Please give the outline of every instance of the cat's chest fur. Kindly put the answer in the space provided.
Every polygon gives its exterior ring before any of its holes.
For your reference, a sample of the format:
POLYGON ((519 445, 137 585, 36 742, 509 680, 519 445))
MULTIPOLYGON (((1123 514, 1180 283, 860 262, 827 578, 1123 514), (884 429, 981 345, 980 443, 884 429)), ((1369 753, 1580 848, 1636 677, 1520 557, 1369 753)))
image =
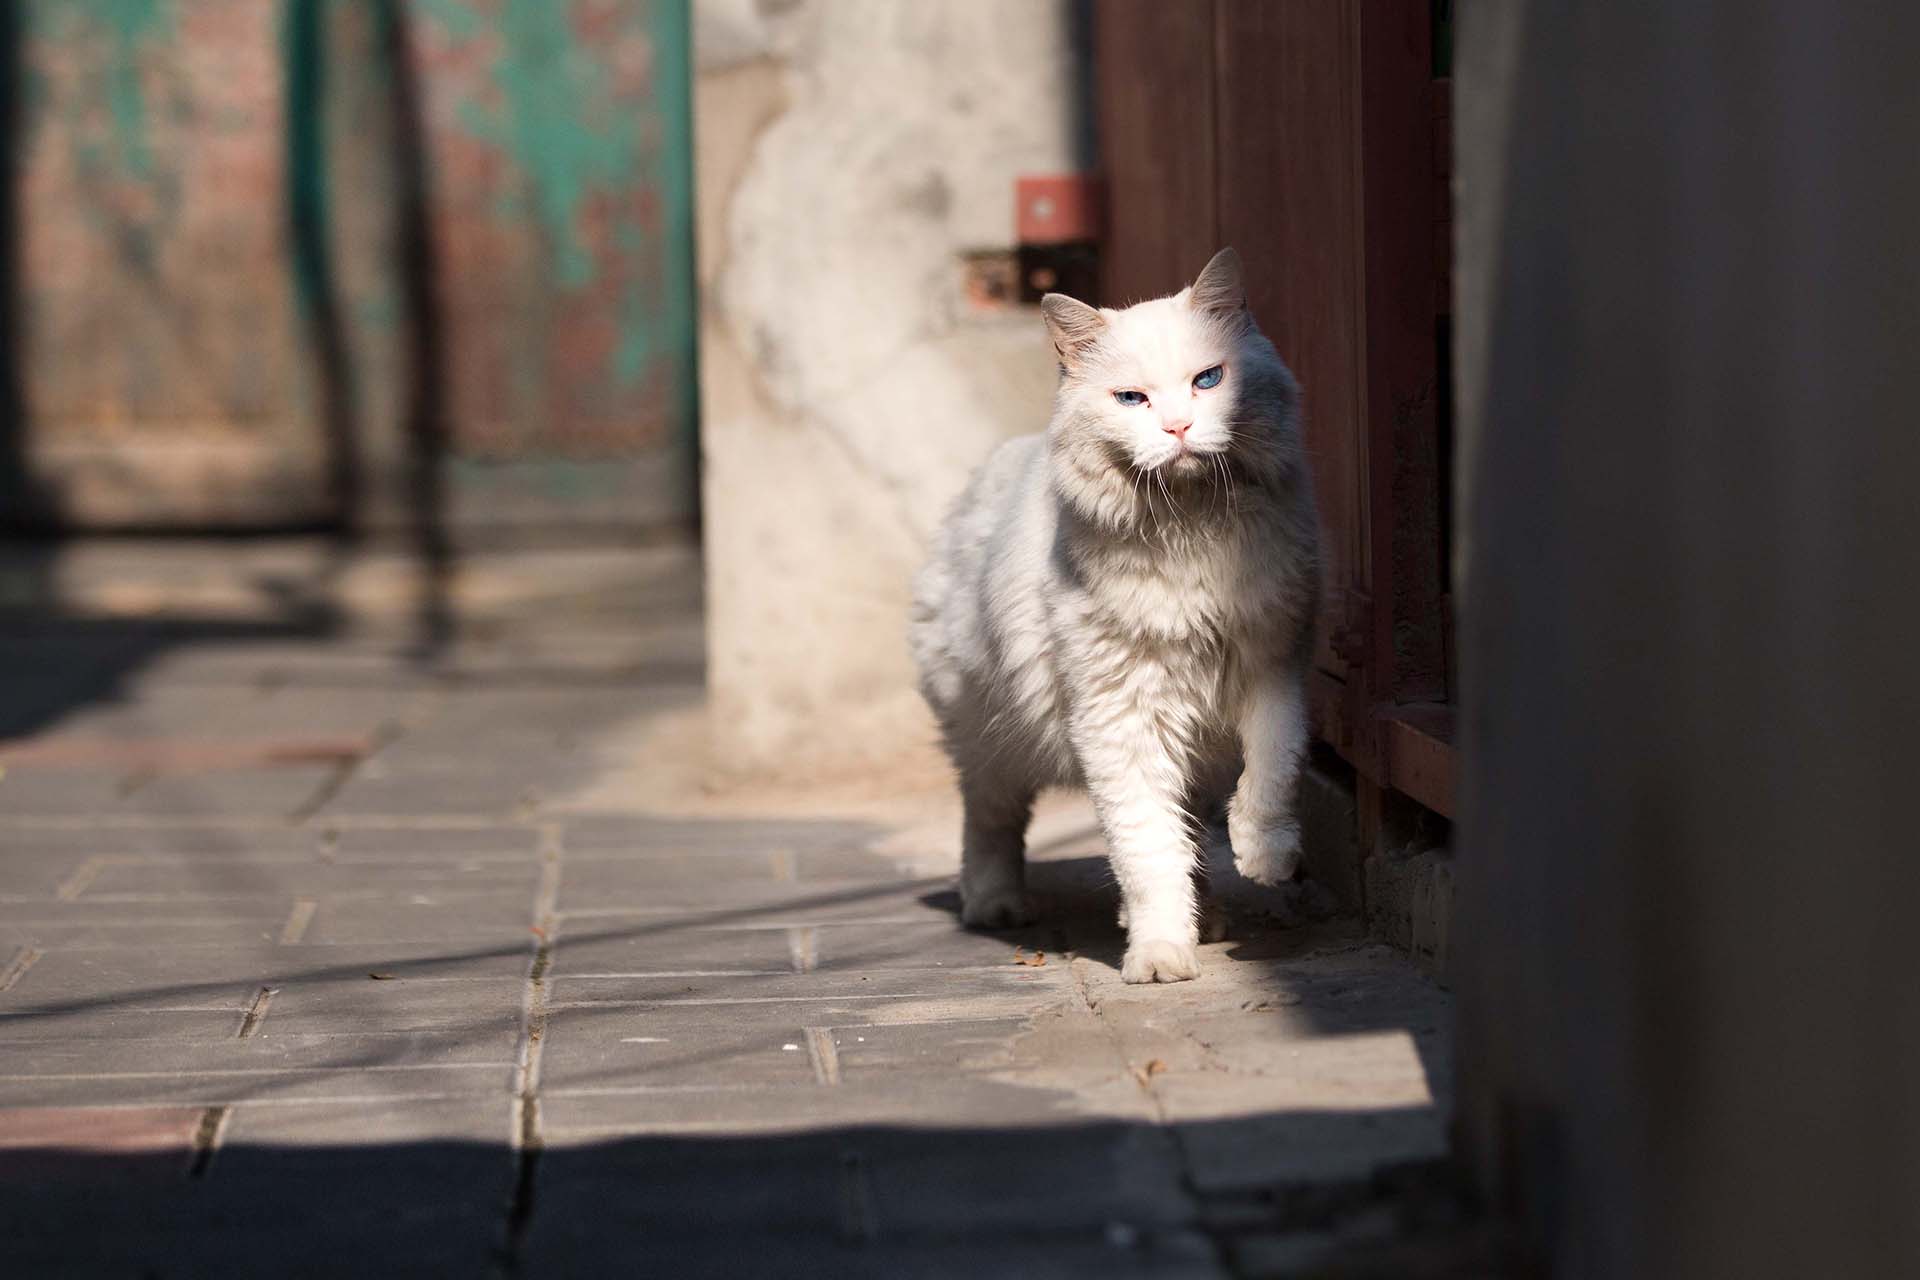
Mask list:
POLYGON ((1093 628, 1113 641, 1191 653, 1233 651, 1255 639, 1269 602, 1248 557, 1247 542, 1234 530, 1223 530, 1212 536, 1156 540, 1145 538, 1094 542, 1072 547, 1069 601, 1074 625, 1093 628))

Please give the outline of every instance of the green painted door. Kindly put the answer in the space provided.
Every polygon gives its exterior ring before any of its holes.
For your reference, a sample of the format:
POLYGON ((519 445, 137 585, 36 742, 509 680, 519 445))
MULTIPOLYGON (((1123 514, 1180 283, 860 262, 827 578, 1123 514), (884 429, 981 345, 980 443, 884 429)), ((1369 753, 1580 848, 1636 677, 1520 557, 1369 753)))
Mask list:
POLYGON ((61 0, 22 6, 0 34, 22 90, 9 117, 17 233, 11 362, 18 420, 7 435, 17 476, 8 511, 75 526, 255 526, 408 520, 428 494, 450 523, 671 527, 689 522, 693 505, 694 401, 688 3, 676 0, 61 0), (445 484, 419 484, 423 456, 445 484))

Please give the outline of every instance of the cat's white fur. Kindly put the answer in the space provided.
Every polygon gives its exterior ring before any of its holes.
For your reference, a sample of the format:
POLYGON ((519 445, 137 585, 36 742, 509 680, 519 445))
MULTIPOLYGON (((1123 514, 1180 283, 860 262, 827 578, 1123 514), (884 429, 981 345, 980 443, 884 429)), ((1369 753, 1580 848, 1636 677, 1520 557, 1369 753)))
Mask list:
POLYGON ((1247 311, 1237 256, 1223 249, 1187 290, 1122 310, 1096 309, 1056 294, 1041 304, 1063 371, 1047 432, 1007 441, 987 459, 949 515, 915 584, 911 637, 924 695, 939 719, 964 797, 962 916, 971 925, 1006 928, 1028 920, 1023 837, 1036 791, 1049 785, 1085 785, 1104 829, 1129 935, 1121 975, 1131 983, 1196 978, 1201 907, 1200 823, 1231 792, 1228 827, 1238 869, 1263 884, 1293 878, 1302 855, 1292 799, 1307 732, 1303 687, 1319 593, 1317 523, 1299 434, 1297 383, 1247 311), (1219 386, 1196 388, 1196 375, 1223 365, 1219 386), (1119 404, 1115 391, 1142 393, 1145 404, 1119 404))

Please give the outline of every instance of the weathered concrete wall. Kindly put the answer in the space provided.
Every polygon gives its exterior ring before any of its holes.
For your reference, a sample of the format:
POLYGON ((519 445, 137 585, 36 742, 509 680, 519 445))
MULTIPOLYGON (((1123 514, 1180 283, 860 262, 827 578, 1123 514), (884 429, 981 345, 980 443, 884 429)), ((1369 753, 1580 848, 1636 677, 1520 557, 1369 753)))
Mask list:
POLYGON ((743 772, 825 773, 929 758, 932 728, 918 702, 904 640, 909 579, 944 508, 994 442, 1045 425, 1053 366, 1034 311, 977 309, 965 299, 962 254, 1011 247, 1015 175, 1077 168, 1084 156, 1074 6, 1052 0, 696 0, 695 19, 704 489, 710 630, 710 685, 721 769, 743 772))

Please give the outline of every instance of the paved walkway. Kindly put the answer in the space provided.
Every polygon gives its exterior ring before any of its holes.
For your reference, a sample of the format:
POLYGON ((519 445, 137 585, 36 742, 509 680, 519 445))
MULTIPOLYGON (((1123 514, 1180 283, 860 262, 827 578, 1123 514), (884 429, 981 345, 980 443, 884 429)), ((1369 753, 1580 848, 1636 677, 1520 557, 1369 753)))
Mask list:
POLYGON ((1086 812, 1073 800, 1043 810, 1034 837, 1046 924, 1014 936, 968 933, 954 918, 954 806, 945 789, 705 796, 696 785, 700 669, 697 573, 682 552, 521 556, 476 564, 458 588, 468 625, 451 649, 422 658, 404 644, 411 585, 402 565, 364 559, 334 572, 308 547, 89 548, 3 566, 4 599, 19 609, 0 644, 0 1148, 0 1249, 6 1274, 224 1275, 1222 1276, 1307 1272, 1450 1213, 1444 1197, 1391 1195, 1396 1177, 1442 1150, 1447 998, 1390 951, 1227 875, 1235 940, 1208 948, 1205 977, 1171 989, 1120 985, 1114 903, 1086 812), (59 621, 25 621, 54 592, 74 605, 59 621))

